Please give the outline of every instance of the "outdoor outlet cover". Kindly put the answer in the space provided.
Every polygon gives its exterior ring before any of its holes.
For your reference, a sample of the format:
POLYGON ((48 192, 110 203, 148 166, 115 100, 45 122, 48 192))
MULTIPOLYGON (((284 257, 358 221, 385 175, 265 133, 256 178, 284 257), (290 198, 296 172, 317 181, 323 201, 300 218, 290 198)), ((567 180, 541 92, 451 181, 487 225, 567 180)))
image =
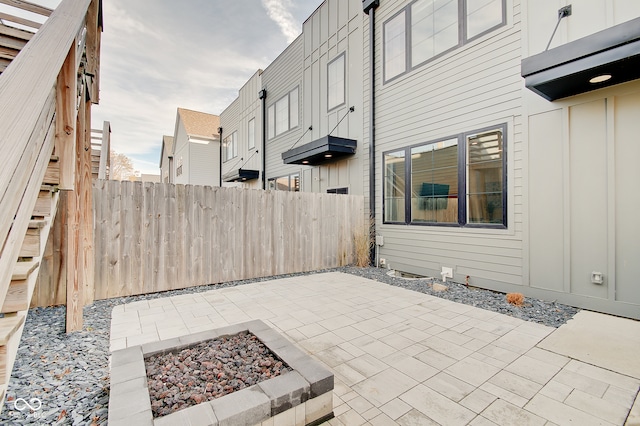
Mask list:
POLYGON ((604 280, 604 277, 602 273, 600 272, 594 272, 596 271, 592 272, 591 279, 592 283, 597 284, 603 284, 604 280))
POLYGON ((441 274, 443 278, 453 278, 453 268, 446 267, 442 267, 442 271, 441 274))

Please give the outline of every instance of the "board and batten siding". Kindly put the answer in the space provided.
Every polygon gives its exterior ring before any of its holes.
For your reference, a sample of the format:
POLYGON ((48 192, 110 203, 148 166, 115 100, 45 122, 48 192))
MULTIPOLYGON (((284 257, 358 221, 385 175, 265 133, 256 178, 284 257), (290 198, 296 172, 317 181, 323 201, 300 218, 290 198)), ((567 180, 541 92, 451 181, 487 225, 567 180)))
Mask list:
POLYGON ((302 89, 303 68, 303 39, 302 34, 288 46, 264 71, 262 75, 262 84, 267 92, 267 116, 268 114, 268 107, 272 105, 297 87, 299 91, 299 125, 271 139, 266 138, 266 179, 275 178, 295 173, 301 173, 301 165, 284 165, 281 154, 289 149, 295 142, 297 146, 311 141, 309 133, 300 139, 309 124, 303 121, 301 111, 305 96, 302 89))
MULTIPOLYGON (((376 99, 376 199, 377 234, 384 237, 384 244, 380 249, 380 257, 385 259, 391 268, 424 275, 439 276, 442 267, 453 267, 455 281, 464 282, 468 275, 470 284, 505 291, 523 285, 523 160, 521 59, 520 0, 506 0, 507 24, 389 82, 383 82, 383 24, 410 2, 382 2, 376 13, 375 57, 376 99), (506 123, 507 189, 507 230, 383 224, 383 153, 388 151, 506 123)), ((365 64, 365 128, 368 128, 369 89, 368 72, 369 64, 365 64)), ((369 60, 368 41, 365 41, 365 60, 369 60)))
MULTIPOLYGON (((638 80, 550 102, 528 90, 523 91, 526 177, 528 183, 524 194, 526 227, 524 235, 526 280, 532 295, 602 312, 640 319, 640 264, 639 223, 640 193, 637 188, 640 179, 638 134, 640 130, 640 82, 638 80), (602 273, 604 279, 602 284, 592 282, 592 272, 602 273)), ((571 25, 561 25, 551 47, 556 47, 640 16, 640 3, 621 0, 579 0, 572 3, 571 25)), ((548 17, 558 8, 544 2, 528 1, 527 37, 523 39, 523 51, 528 57, 544 51, 548 39, 546 33, 555 26, 555 20, 548 17)))
MULTIPOLYGON (((258 70, 245 84, 240 90, 238 97, 220 114, 220 123, 223 130, 223 139, 237 131, 238 156, 232 160, 223 162, 222 169, 223 175, 239 168, 262 171, 262 119, 261 102, 257 94, 262 88, 261 78, 262 70, 258 70), (255 147, 250 150, 248 146, 248 124, 251 119, 255 119, 255 147)), ((224 186, 240 187, 258 189, 262 189, 262 181, 261 178, 245 182, 223 183, 224 186)))
POLYGON ((362 1, 356 0, 326 0, 303 24, 304 54, 304 76, 303 131, 312 126, 313 128, 298 145, 329 135, 357 140, 356 154, 340 161, 326 163, 320 166, 303 166, 302 187, 303 191, 324 192, 331 188, 346 187, 350 194, 363 195, 364 163, 368 160, 364 154, 363 127, 363 95, 362 91, 363 57, 362 1), (345 103, 339 107, 328 110, 327 76, 328 64, 341 55, 345 56, 345 103), (351 106, 355 108, 354 112, 348 112, 351 106))

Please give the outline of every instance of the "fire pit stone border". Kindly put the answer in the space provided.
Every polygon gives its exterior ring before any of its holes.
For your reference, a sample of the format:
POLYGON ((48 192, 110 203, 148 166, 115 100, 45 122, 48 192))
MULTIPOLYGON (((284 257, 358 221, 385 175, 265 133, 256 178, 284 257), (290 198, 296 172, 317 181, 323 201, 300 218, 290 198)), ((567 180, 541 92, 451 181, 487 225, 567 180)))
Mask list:
POLYGON ((333 418, 333 396, 334 378, 333 374, 261 320, 252 321, 128 348, 113 352, 111 362, 111 385, 109 407, 109 425, 116 426, 134 424, 144 426, 183 425, 206 425, 219 426, 244 424, 257 425, 277 417, 281 422, 293 426, 318 424, 333 418), (272 352, 294 370, 214 400, 196 405, 169 415, 154 419, 152 415, 144 359, 152 355, 177 351, 210 339, 237 334, 244 331, 249 331, 261 340, 272 352))

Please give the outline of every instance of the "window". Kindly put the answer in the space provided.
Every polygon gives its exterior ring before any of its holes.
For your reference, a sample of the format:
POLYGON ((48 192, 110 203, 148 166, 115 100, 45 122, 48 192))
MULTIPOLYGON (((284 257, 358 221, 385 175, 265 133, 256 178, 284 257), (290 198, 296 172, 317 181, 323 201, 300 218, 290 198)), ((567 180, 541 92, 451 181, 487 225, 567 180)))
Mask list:
POLYGON ((180 157, 177 162, 176 175, 177 176, 181 176, 183 173, 183 159, 184 158, 180 157))
POLYGON ((223 139, 223 160, 228 161, 236 157, 238 153, 237 140, 237 132, 233 132, 232 134, 223 139))
POLYGON ((255 148, 255 119, 251 119, 248 123, 248 130, 247 134, 248 144, 248 148, 251 149, 255 148))
POLYGON ((506 124, 414 146, 384 154, 384 176, 383 195, 385 223, 419 224, 506 228, 506 162, 504 137, 506 124))
POLYGON ((416 0, 403 9, 395 16, 384 23, 384 80, 388 81, 484 34, 506 24, 506 13, 505 0, 416 0))
POLYGON ((273 104, 269 106, 267 114, 268 124, 268 137, 270 139, 298 126, 299 124, 299 89, 297 87, 273 104))
POLYGON ((347 187, 343 187, 341 188, 337 188, 327 189, 326 193, 327 192, 329 194, 340 194, 344 195, 348 194, 348 189, 347 187))
POLYGON ((345 104, 345 54, 343 53, 328 64, 327 80, 328 94, 328 111, 341 105, 345 104))
POLYGON ((278 190, 298 192, 300 191, 300 177, 299 172, 291 175, 268 179, 268 189, 273 190, 278 190))
POLYGON ((384 28, 384 63, 385 79, 389 80, 405 72, 406 70, 406 33, 405 29, 406 23, 406 12, 404 10, 395 17, 385 23, 384 28))
POLYGON ((384 174, 385 178, 384 191, 385 195, 384 202, 384 218, 385 222, 405 222, 405 181, 406 177, 405 168, 405 150, 385 154, 384 159, 384 174))

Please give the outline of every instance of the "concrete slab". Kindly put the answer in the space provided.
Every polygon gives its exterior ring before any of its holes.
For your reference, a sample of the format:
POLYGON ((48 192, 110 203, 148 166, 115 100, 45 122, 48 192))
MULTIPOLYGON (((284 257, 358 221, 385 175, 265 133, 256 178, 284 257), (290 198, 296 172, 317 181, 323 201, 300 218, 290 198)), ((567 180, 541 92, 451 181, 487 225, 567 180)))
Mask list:
POLYGON ((640 321, 628 319, 587 311, 580 311, 574 318, 556 330, 538 344, 538 347, 626 375, 640 379, 640 321))

